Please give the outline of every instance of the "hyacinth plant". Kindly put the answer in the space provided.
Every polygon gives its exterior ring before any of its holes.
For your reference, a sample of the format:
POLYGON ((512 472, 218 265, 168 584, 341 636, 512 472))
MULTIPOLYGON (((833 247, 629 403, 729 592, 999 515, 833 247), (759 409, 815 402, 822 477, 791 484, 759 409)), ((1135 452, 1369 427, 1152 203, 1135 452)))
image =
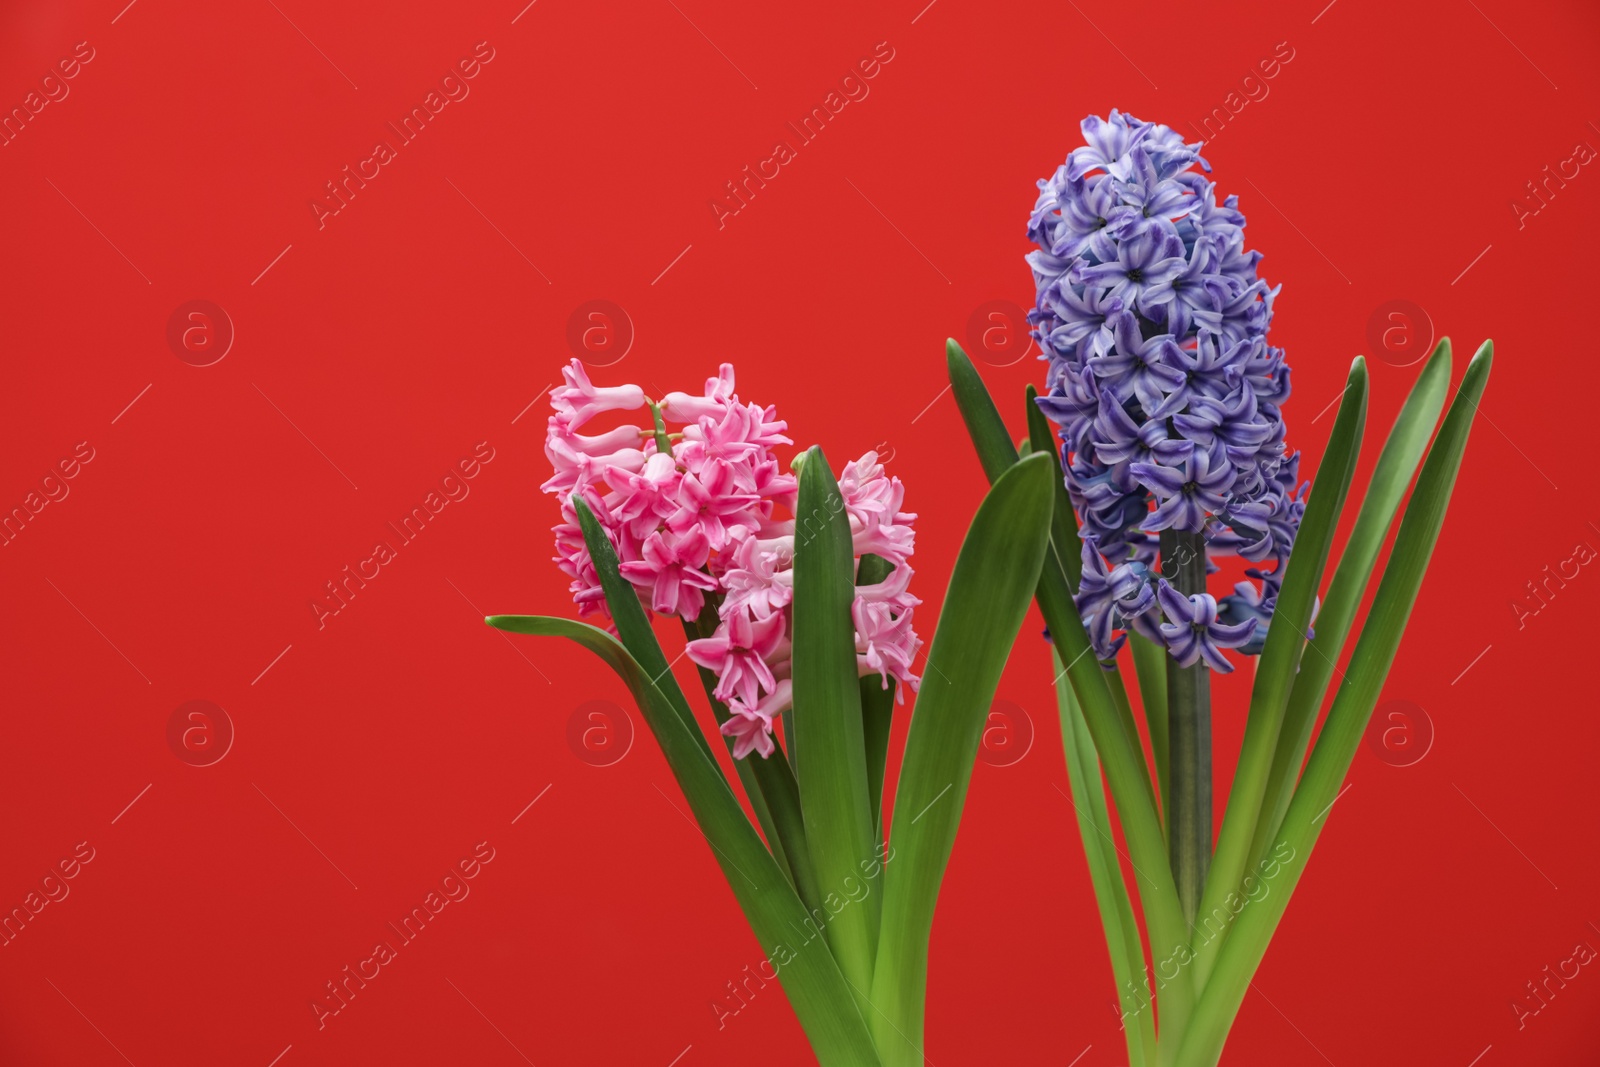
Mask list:
POLYGON ((553 397, 545 449, 555 473, 543 487, 561 502, 556 561, 568 575, 578 611, 603 625, 547 616, 490 616, 489 625, 512 632, 566 637, 598 655, 629 687, 767 958, 758 969, 761 980, 779 979, 820 1063, 828 1067, 920 1067, 929 936, 939 887, 949 859, 988 708, 1035 588, 1050 536, 1053 472, 1045 456, 1022 461, 996 479, 968 528, 920 679, 913 666, 922 644, 912 624, 919 601, 911 592, 914 516, 902 510, 906 490, 870 452, 835 475, 819 447, 803 451, 785 469, 778 452, 792 443, 774 408, 740 402, 727 363, 698 396, 674 391, 656 402, 637 385, 595 386, 575 359, 553 397), (728 758, 717 758, 658 640, 652 619, 678 618, 728 758), (884 783, 894 710, 908 689, 918 693, 891 805, 905 817, 888 822, 884 783), (754 820, 748 817, 724 769, 731 762, 754 820), (601 432, 583 432, 595 418, 624 421, 601 432))
POLYGON ((1037 301, 1029 317, 1048 369, 1045 396, 1028 387, 1027 437, 1015 447, 977 372, 953 340, 947 347, 952 388, 987 476, 995 481, 1018 462, 1048 456, 1059 478, 1052 537, 1036 595, 1053 643, 1063 739, 1079 826, 1111 960, 1130 1063, 1139 1067, 1212 1067, 1341 787, 1391 664, 1439 532, 1492 359, 1491 342, 1478 349, 1440 426, 1451 374, 1450 344, 1444 339, 1426 363, 1387 439, 1330 582, 1322 582, 1365 429, 1368 380, 1364 360, 1355 358, 1313 489, 1299 482, 1299 453, 1288 450, 1281 406, 1290 396, 1289 367, 1267 337, 1277 293, 1258 276, 1260 253, 1246 249, 1237 197, 1218 198, 1200 149, 1168 128, 1114 112, 1082 122, 1084 140, 1040 190, 1028 227, 1037 301), (1218 834, 1213 832, 1210 675, 1235 669, 1231 656, 1257 659, 1239 758, 1218 834), (1376 562, 1415 474, 1416 482, 1354 650, 1339 666, 1376 562), (1208 580, 1232 557, 1248 565, 1231 593, 1216 598, 1208 580), (1120 669, 1132 660, 1146 727, 1141 735, 1120 669), (1124 871, 1111 833, 1113 812, 1126 840, 1130 871, 1124 871), (1341 678, 1320 731, 1315 730, 1333 674, 1341 678))

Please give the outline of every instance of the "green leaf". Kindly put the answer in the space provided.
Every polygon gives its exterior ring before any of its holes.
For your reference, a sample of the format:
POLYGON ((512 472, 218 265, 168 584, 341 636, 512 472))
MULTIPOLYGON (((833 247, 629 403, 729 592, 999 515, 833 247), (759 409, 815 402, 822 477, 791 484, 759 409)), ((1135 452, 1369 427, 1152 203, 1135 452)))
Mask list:
POLYGON ((1018 460, 1018 455, 990 394, 970 360, 955 340, 947 339, 947 368, 953 394, 968 429, 986 477, 991 483, 1018 460))
POLYGON ((1130 1067, 1153 1067, 1155 1060, 1154 1008, 1147 984, 1143 945, 1121 868, 1119 851, 1112 833, 1099 762, 1081 710, 1058 654, 1052 652, 1060 720, 1071 795, 1068 799, 1074 807, 1112 967, 1129 1055, 1130 1067), (1129 1025, 1129 1016, 1137 1020, 1137 1026, 1129 1025))
POLYGON ((1169 730, 1167 692, 1167 662, 1169 657, 1166 649, 1135 632, 1129 632, 1128 643, 1131 648, 1144 713, 1149 731, 1156 774, 1155 789, 1159 796, 1164 828, 1166 823, 1165 815, 1170 809, 1169 730))
MULTIPOLYGON (((882 794, 896 694, 896 681, 892 676, 885 682, 880 675, 867 675, 860 678, 864 743, 874 844, 882 843, 882 794)), ((857 586, 876 585, 887 579, 894 565, 882 557, 869 553, 861 557, 856 580, 857 586)))
POLYGON ((1485 341, 1471 361, 1435 441, 1429 449, 1373 603, 1345 675, 1288 810, 1270 857, 1277 870, 1266 895, 1242 909, 1223 948, 1178 1053, 1174 1067, 1210 1067, 1216 1062, 1234 1018, 1339 793, 1399 645, 1442 525, 1493 358, 1492 342, 1485 341))
POLYGON ((1245 732, 1208 880, 1197 912, 1195 982, 1202 988, 1229 928, 1227 901, 1231 893, 1244 894, 1243 880, 1252 857, 1252 844, 1294 677, 1300 664, 1315 600, 1358 457, 1366 417, 1368 379, 1364 359, 1358 356, 1352 363, 1343 397, 1289 559, 1284 563, 1285 575, 1255 677, 1245 732), (1219 934, 1200 940, 1207 921, 1222 915, 1219 934))
POLYGON ((1081 578, 1082 546, 1078 533, 1075 514, 1065 485, 1064 473, 1061 466, 1058 438, 1051 429, 1047 418, 1036 402, 1038 393, 1030 383, 1025 390, 1027 423, 1032 451, 1051 455, 1056 500, 1052 523, 1052 547, 1072 590, 1076 592, 1081 578))
POLYGON ((1442 339, 1421 373, 1396 420, 1378 460, 1355 523, 1316 621, 1316 633, 1303 657, 1291 693, 1251 851, 1253 859, 1258 861, 1276 836, 1289 803, 1328 684, 1339 659, 1356 612, 1365 593, 1377 557, 1436 426, 1450 385, 1451 353, 1449 338, 1442 339))
MULTIPOLYGON (((1139 895, 1149 931, 1152 957, 1158 965, 1188 954, 1188 929, 1181 912, 1146 763, 1137 737, 1129 737, 1102 667, 1093 656, 1088 634, 1074 603, 1065 572, 1056 558, 1045 558, 1035 596, 1059 652, 1099 754, 1139 882, 1139 895)), ((953 389, 969 433, 986 471, 1003 471, 1008 454, 1015 463, 1015 454, 993 403, 959 345, 947 344, 947 357, 953 389)), ((1162 1032, 1179 1032, 1187 1017, 1193 993, 1189 969, 1177 966, 1177 977, 1166 985, 1162 1005, 1162 1032)))
MULTIPOLYGON (((807 909, 814 912, 821 904, 806 842, 797 786, 782 749, 778 747, 771 757, 736 759, 734 763, 747 797, 761 824, 769 849, 791 879, 807 909)), ((711 636, 719 622, 715 606, 708 600, 698 620, 692 623, 684 619, 684 632, 690 640, 711 636)), ((697 665, 705 693, 719 727, 731 717, 726 707, 714 694, 717 681, 715 673, 697 665)), ((730 752, 734 743, 732 739, 725 739, 730 752)))
MULTIPOLYGON (((876 862, 881 854, 873 839, 860 688, 851 605, 854 599, 854 556, 850 526, 838 485, 820 448, 811 448, 800 468, 795 530, 792 655, 793 720, 804 757, 797 774, 808 845, 823 903, 847 901, 852 888, 861 884, 861 865, 876 862)), ((827 923, 825 934, 847 980, 865 997, 871 982, 876 943, 874 907, 844 905, 827 923)))
MULTIPOLYGON (((489 616, 488 625, 510 632, 565 637, 600 656, 630 688, 680 787, 701 833, 711 848, 759 943, 771 962, 820 1063, 828 1067, 880 1067, 872 1041, 852 993, 832 956, 819 940, 805 941, 809 916, 773 856, 766 849, 705 746, 698 729, 682 722, 664 689, 621 644, 604 631, 573 620, 538 616, 489 616)), ((606 569, 597 554, 597 569, 606 569)))
POLYGON ((896 793, 894 822, 890 830, 895 856, 885 873, 882 929, 872 994, 875 1010, 869 1020, 886 1067, 923 1064, 922 1038, 929 938, 939 889, 953 847, 978 747, 998 682, 1026 612, 1047 545, 1052 501, 1048 460, 1039 455, 1016 464, 997 478, 969 526, 948 587, 911 722, 896 793))
MULTIPOLYGON (((635 587, 620 575, 615 548, 589 507, 575 494, 571 501, 605 595, 607 606, 623 646, 648 674, 707 757, 711 757, 711 749, 660 647, 635 587)), ((719 776, 726 782, 721 767, 712 759, 719 776)))

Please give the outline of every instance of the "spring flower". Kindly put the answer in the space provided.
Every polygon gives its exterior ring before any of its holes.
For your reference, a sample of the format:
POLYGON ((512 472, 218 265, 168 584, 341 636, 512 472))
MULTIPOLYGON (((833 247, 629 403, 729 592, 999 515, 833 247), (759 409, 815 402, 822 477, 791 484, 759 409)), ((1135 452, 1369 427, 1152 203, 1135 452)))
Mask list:
MULTIPOLYGON (((733 366, 724 363, 699 394, 672 391, 654 405, 637 385, 596 387, 575 359, 553 393, 545 446, 554 474, 542 487, 561 501, 562 523, 554 528, 558 561, 582 614, 610 614, 572 502, 581 498, 616 549, 621 576, 634 586, 650 610, 696 622, 709 601, 719 619, 713 634, 688 642, 687 657, 716 675, 715 695, 730 711, 721 732, 732 740, 735 758, 776 751, 771 722, 793 702, 789 678, 797 479, 782 467, 774 450, 792 443, 774 408, 739 401, 733 366), (597 416, 650 408, 642 420, 597 432, 581 432, 597 416), (662 439, 655 430, 653 410, 679 429, 662 439)), ((912 611, 921 602, 909 592, 916 515, 903 511, 904 485, 886 472, 875 451, 845 466, 838 479, 856 556, 879 555, 893 567, 882 581, 858 587, 852 607, 859 672, 916 689, 921 681, 910 668, 923 643, 913 628, 912 611)))
POLYGON ((1218 649, 1260 650, 1304 506, 1305 486, 1297 486, 1298 453, 1287 452, 1280 405, 1289 397, 1289 372, 1282 353, 1266 340, 1276 293, 1257 275, 1260 253, 1244 248, 1244 218, 1233 195, 1219 201, 1198 143, 1188 144, 1174 130, 1114 111, 1106 118, 1091 116, 1081 123, 1084 142, 1040 189, 1028 226, 1037 303, 1028 316, 1049 368, 1041 409, 1059 428, 1066 485, 1078 517, 1086 557, 1078 603, 1099 657, 1113 657, 1130 627, 1159 642, 1186 666, 1202 659, 1215 671, 1232 669, 1218 649), (1208 559, 1230 555, 1273 566, 1251 568, 1231 597, 1164 595, 1154 569, 1159 533, 1165 529, 1201 537, 1208 559))
POLYGON ((724 702, 736 697, 746 706, 756 705, 759 690, 774 691, 777 683, 768 661, 779 649, 785 635, 785 620, 783 614, 775 613, 758 620, 743 611, 734 611, 712 637, 688 642, 687 651, 690 660, 718 674, 719 682, 714 695, 724 702))
MULTIPOLYGON (((889 602, 872 600, 858 595, 852 606, 852 617, 855 624, 858 668, 863 676, 874 673, 880 676, 883 686, 887 689, 889 676, 914 687, 920 682, 911 670, 911 664, 922 643, 911 626, 912 609, 908 607, 896 613, 889 602)), ((896 701, 903 702, 904 689, 896 689, 896 701)))
POLYGON ((1160 630, 1167 640, 1169 650, 1180 666, 1189 666, 1202 658, 1214 670, 1224 673, 1232 668, 1220 652, 1220 648, 1241 646, 1247 643, 1259 623, 1254 617, 1233 626, 1219 621, 1217 603, 1209 594, 1201 594, 1185 597, 1163 579, 1158 579, 1157 599, 1165 616, 1172 621, 1160 624, 1160 630))
POLYGON ((693 617, 698 615, 703 603, 703 591, 716 588, 716 580, 703 571, 710 554, 710 541, 701 528, 690 527, 679 533, 665 530, 652 533, 641 546, 641 559, 622 561, 618 567, 622 575, 635 585, 649 590, 652 611, 693 617))
POLYGON ((758 751, 764 759, 775 751, 775 743, 772 739, 772 723, 775 716, 792 704, 792 683, 787 679, 778 682, 775 690, 753 708, 736 699, 728 703, 729 719, 719 728, 722 735, 736 739, 732 754, 737 759, 745 758, 751 751, 758 751))

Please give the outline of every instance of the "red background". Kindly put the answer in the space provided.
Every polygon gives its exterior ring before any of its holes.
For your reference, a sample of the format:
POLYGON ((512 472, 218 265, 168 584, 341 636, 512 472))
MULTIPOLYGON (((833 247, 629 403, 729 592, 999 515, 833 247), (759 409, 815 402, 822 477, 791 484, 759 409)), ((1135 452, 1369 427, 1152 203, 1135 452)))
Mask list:
MULTIPOLYGON (((569 611, 550 553, 540 395, 568 356, 567 319, 584 300, 613 300, 637 331, 629 354, 597 380, 689 389, 733 358, 744 397, 778 404, 800 442, 822 442, 836 462, 881 445, 921 515, 918 558, 927 636, 981 478, 944 385, 942 346, 985 301, 1031 302, 1023 229, 1035 187, 1077 142, 1078 118, 1117 106, 1188 131, 1284 41, 1294 56, 1208 147, 1223 192, 1238 192, 1269 281, 1284 284, 1273 334, 1295 367, 1290 436, 1314 472, 1345 369, 1385 301, 1411 300, 1457 342, 1457 373, 1482 337, 1496 338, 1499 357, 1440 546, 1384 696, 1425 708, 1436 734, 1425 759, 1397 768, 1365 748, 1238 1022, 1226 1064, 1589 1064, 1600 1035, 1600 976, 1587 968, 1519 1030, 1511 1002, 1581 942, 1600 947, 1590 621, 1600 584, 1586 569, 1519 626, 1511 601, 1582 541, 1600 548, 1592 457, 1579 450, 1600 372, 1590 350, 1600 178, 1585 167, 1520 226, 1511 202, 1582 142, 1600 148, 1592 6, 1500 0, 1194 5, 824 3, 777 11, 722 0, 350 5, 101 0, 7 5, 0 22, 0 107, 16 107, 83 40, 95 56, 0 154, 9 246, 0 268, 6 352, 0 402, 0 508, 18 507, 79 441, 95 456, 0 554, 6 740, 0 748, 0 907, 14 908, 83 840, 96 856, 0 955, 0 1061, 9 1064, 677 1064, 810 1063, 802 1034, 775 986, 718 1029, 710 1004, 759 952, 648 734, 611 767, 585 764, 566 741, 575 707, 626 695, 594 661, 555 643, 504 639, 476 621, 487 611, 569 611), (496 851, 471 888, 319 1032, 308 1002, 483 840, 496 851), (484 440, 496 457, 430 527, 320 631, 310 601, 484 440), (895 52, 857 101, 721 229, 707 204, 882 41, 895 52), (482 40, 495 57, 419 137, 320 229, 309 203, 482 40), (168 348, 168 316, 194 298, 225 308, 237 337, 221 362, 196 368, 168 348), (237 734, 221 763, 187 766, 167 743, 173 709, 197 698, 221 705, 237 734)), ((934 933, 927 1053, 931 1064, 1121 1064, 1108 965, 1066 788, 1044 646, 1023 640, 1000 693, 1029 713, 1037 739, 1020 763, 979 766, 934 933)), ((1374 361, 1371 438, 1385 431, 1417 369, 1374 361)), ((1218 696, 1218 761, 1225 778, 1243 726, 1243 671, 1218 696)), ((1039 364, 983 367, 1014 421, 1039 364)))

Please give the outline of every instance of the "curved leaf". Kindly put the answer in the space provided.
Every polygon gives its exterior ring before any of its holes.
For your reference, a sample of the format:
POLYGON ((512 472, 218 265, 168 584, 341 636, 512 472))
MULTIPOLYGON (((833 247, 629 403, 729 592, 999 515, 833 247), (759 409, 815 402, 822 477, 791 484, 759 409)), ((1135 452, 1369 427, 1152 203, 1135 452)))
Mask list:
POLYGON ((939 888, 952 851, 981 736, 1002 670, 1026 614, 1046 549, 1052 505, 1049 462, 1043 455, 1018 462, 998 477, 973 518, 956 563, 931 647, 912 719, 895 796, 895 818, 890 832, 895 857, 885 874, 882 926, 871 1000, 875 1009, 870 1019, 885 1065, 921 1065, 928 945, 939 888))
POLYGON ((769 960, 778 970, 780 982, 820 1061, 826 1067, 878 1067, 880 1062, 851 991, 830 952, 807 924, 810 919, 786 877, 759 838, 714 760, 690 734, 704 738, 680 720, 658 679, 652 679, 630 653, 606 632, 574 620, 537 616, 489 616, 486 623, 509 632, 566 637, 601 657, 630 688, 735 896, 769 960))
POLYGON ((1443 338, 1428 361, 1401 410, 1381 452, 1354 525, 1316 621, 1316 633, 1301 660, 1300 671, 1294 681, 1250 854, 1257 861, 1276 837, 1304 759, 1318 713, 1379 553, 1438 421, 1450 385, 1451 351, 1449 339, 1443 338))

